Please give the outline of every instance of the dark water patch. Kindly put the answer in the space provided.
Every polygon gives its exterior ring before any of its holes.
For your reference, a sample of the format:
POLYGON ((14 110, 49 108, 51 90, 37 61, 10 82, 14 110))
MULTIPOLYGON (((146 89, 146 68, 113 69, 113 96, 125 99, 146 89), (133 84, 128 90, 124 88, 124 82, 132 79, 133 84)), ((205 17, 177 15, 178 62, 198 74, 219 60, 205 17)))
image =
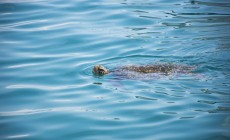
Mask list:
POLYGON ((193 119, 195 117, 182 117, 179 119, 193 119))
POLYGON ((171 115, 176 115, 178 113, 174 112, 163 112, 163 113, 171 115))
POLYGON ((136 98, 146 100, 156 100, 158 99, 154 99, 146 97, 139 96, 135 96, 136 98))

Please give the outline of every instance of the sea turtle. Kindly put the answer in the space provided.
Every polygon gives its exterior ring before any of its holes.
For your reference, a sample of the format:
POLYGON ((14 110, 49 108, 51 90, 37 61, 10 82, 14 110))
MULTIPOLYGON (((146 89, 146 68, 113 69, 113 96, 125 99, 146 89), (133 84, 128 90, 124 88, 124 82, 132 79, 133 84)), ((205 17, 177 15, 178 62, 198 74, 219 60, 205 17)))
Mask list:
POLYGON ((94 66, 93 71, 94 74, 100 76, 112 73, 114 75, 121 77, 136 79, 135 78, 145 79, 149 79, 159 77, 160 75, 169 76, 167 75, 180 74, 186 74, 190 73, 196 68, 195 66, 183 65, 167 63, 163 63, 161 64, 157 64, 139 65, 130 65, 118 67, 114 69, 110 70, 101 65, 98 65, 94 66))

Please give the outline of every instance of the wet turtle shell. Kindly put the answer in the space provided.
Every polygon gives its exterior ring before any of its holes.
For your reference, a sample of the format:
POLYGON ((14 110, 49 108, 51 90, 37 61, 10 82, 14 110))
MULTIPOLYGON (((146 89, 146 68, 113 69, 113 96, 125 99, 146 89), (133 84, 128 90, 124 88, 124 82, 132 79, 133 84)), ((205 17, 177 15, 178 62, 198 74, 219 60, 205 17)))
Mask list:
POLYGON ((109 74, 113 75, 119 78, 138 79, 155 79, 164 76, 176 75, 181 74, 188 74, 192 72, 192 71, 197 68, 194 66, 185 65, 173 64, 154 64, 150 65, 130 65, 118 67, 114 69, 110 70, 106 69, 105 67, 100 65, 96 65, 93 70, 94 74, 100 75, 109 74))

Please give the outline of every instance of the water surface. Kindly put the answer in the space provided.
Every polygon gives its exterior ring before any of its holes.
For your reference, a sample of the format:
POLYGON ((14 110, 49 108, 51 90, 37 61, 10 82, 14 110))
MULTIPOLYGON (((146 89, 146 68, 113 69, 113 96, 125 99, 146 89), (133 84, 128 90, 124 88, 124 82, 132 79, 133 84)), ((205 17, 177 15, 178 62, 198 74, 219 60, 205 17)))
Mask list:
POLYGON ((67 1, 55 0, 1 0, 0 5, 0 99, 0 139, 112 139, 150 139, 159 140, 168 139, 172 140, 197 139, 230 139, 230 134, 230 71, 230 32, 230 2, 226 0, 202 0, 198 1, 192 0, 109 0, 71 0, 67 1), (170 63, 197 66, 197 70, 192 75, 178 75, 171 77, 162 77, 154 79, 121 79, 109 76, 95 77, 90 71, 95 64, 102 64, 111 68, 131 64, 149 64, 151 63, 170 63))

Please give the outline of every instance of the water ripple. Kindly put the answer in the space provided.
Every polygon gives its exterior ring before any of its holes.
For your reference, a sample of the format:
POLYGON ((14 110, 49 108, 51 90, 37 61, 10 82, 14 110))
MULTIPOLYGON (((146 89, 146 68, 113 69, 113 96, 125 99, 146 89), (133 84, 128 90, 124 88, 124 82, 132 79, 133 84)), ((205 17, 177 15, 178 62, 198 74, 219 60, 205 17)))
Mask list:
POLYGON ((66 108, 52 108, 38 109, 28 110, 30 109, 24 110, 13 111, 7 112, 0 112, 0 116, 12 116, 27 115, 31 115, 45 113, 60 112, 85 112, 86 109, 80 108, 68 107, 64 107, 66 108))
POLYGON ((0 28, 11 28, 21 26, 33 24, 37 23, 36 24, 38 23, 47 22, 47 20, 31 20, 29 21, 24 21, 11 24, 0 25, 0 28))
POLYGON ((28 85, 30 84, 26 85, 22 85, 18 84, 20 85, 10 85, 5 88, 12 89, 36 89, 48 91, 59 90, 72 89, 76 89, 81 86, 78 85, 68 85, 64 86, 64 85, 59 86, 55 86, 39 85, 28 85))
POLYGON ((18 135, 13 135, 5 137, 7 139, 19 139, 31 136, 28 134, 20 134, 18 135))
POLYGON ((29 67, 33 66, 40 65, 42 64, 38 64, 32 63, 30 64, 22 64, 10 66, 7 68, 11 69, 14 68, 12 69, 17 68, 29 67))

